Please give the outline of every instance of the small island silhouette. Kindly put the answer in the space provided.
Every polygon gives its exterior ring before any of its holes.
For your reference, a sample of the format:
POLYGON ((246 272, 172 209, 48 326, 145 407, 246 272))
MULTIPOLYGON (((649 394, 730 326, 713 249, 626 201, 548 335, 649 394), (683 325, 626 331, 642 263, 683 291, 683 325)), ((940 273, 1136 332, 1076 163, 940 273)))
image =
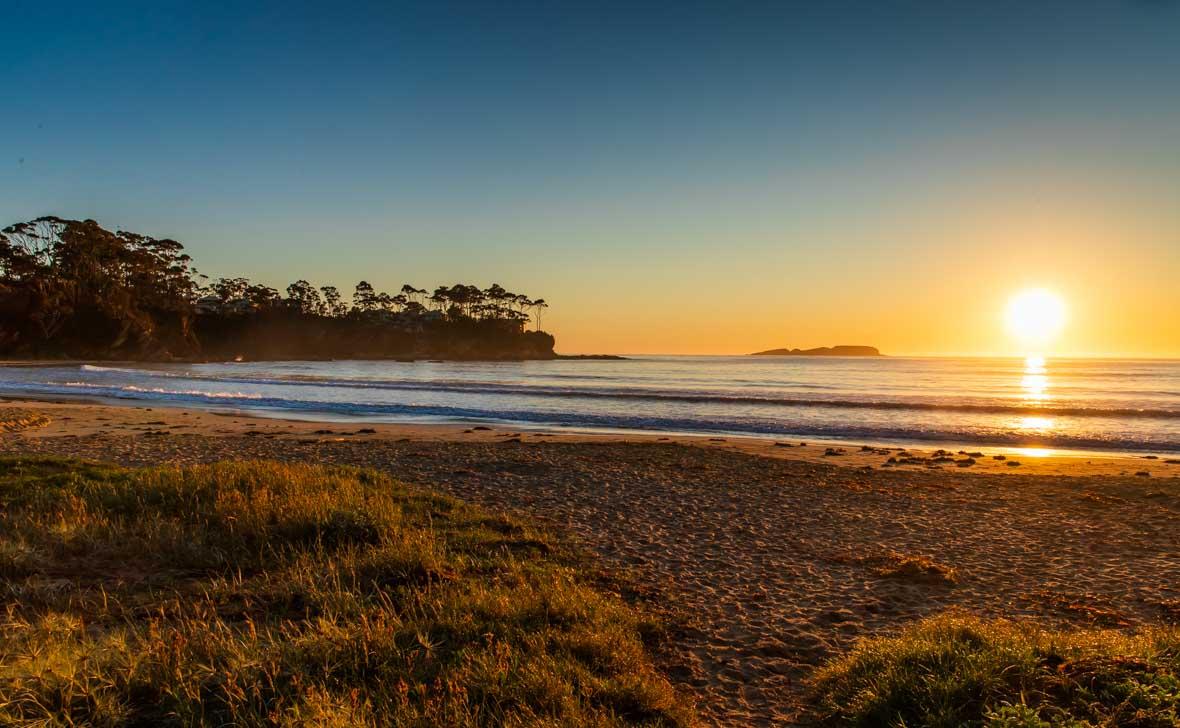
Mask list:
POLYGON ((841 356, 874 357, 883 356, 877 348, 871 346, 855 345, 839 345, 831 347, 820 347, 808 349, 793 349, 781 348, 752 353, 751 356, 841 356))

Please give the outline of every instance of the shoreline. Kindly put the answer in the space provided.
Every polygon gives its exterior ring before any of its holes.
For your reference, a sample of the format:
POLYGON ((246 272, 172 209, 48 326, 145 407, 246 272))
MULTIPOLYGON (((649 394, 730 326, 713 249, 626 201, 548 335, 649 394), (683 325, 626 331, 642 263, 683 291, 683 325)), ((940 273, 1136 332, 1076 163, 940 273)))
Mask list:
POLYGON ((326 437, 371 440, 402 440, 440 442, 497 442, 512 437, 570 443, 642 443, 675 444, 737 452, 769 458, 831 464, 848 468, 893 470, 901 472, 931 471, 1021 475, 1081 476, 1104 475, 1150 478, 1180 478, 1180 458, 1168 453, 1123 453, 951 443, 904 445, 865 441, 687 433, 616 431, 560 428, 528 424, 463 422, 451 423, 375 422, 341 418, 273 415, 231 407, 193 407, 182 403, 108 400, 84 395, 37 396, 0 394, 4 407, 44 412, 52 418, 48 425, 23 433, 30 437, 82 437, 98 434, 143 434, 156 428, 170 434, 243 435, 282 438, 326 437), (81 408, 75 412, 54 418, 53 410, 81 408))
MULTIPOLYGON (((439 396, 402 394, 390 399, 361 390, 340 397, 335 387, 351 387, 354 377, 320 376, 317 361, 289 362, 292 372, 312 371, 316 376, 291 376, 297 385, 322 382, 333 390, 256 387, 283 384, 286 374, 271 375, 268 363, 243 370, 223 361, 208 371, 190 364, 150 365, 132 361, 24 360, 0 362, 12 371, 12 386, 0 391, 0 397, 35 400, 82 398, 120 405, 218 410, 235 408, 258 417, 329 422, 471 424, 565 434, 591 434, 618 437, 672 436, 751 441, 810 441, 834 448, 863 447, 958 454, 980 452, 1028 459, 1050 457, 1074 459, 1173 460, 1180 457, 1180 413, 1165 400, 1115 399, 1111 403, 1079 397, 1031 403, 1015 397, 981 394, 963 402, 944 393, 937 398, 874 396, 853 386, 847 394, 824 395, 796 394, 785 386, 745 395, 739 389, 682 389, 642 379, 643 386, 614 390, 583 384, 582 371, 542 368, 541 375, 555 377, 533 390, 527 362, 423 362, 401 365, 384 380, 381 362, 356 362, 360 388, 371 378, 378 389, 436 391, 439 396), (469 401, 462 397, 468 391, 498 396, 469 401), (35 371, 54 366, 52 381, 35 371), (190 379, 211 384, 177 385, 190 379), (564 378, 576 380, 567 389, 564 378)), ((979 391, 987 393, 997 386, 1016 386, 1006 378, 979 391)), ((615 375, 592 370, 586 381, 615 375)))
POLYGON ((19 367, 38 368, 87 365, 98 366, 176 364, 249 363, 267 363, 297 361, 330 362, 341 361, 381 361, 407 363, 429 362, 463 363, 477 363, 549 361, 621 361, 630 358, 622 355, 604 354, 564 354, 554 353, 550 356, 523 357, 476 358, 416 355, 407 355, 357 359, 336 357, 304 357, 296 359, 284 358, 271 359, 265 358, 251 358, 229 359, 217 357, 179 357, 163 359, 102 359, 72 358, 0 359, 0 367, 19 367))

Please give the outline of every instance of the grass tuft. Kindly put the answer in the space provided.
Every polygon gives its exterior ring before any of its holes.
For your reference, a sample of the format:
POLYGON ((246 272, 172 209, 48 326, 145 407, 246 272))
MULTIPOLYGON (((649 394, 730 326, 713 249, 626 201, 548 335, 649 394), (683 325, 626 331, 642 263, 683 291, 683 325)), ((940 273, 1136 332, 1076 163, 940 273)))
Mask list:
POLYGON ((944 615, 921 621, 898 636, 863 640, 852 652, 825 665, 812 680, 814 715, 823 724, 854 726, 978 726, 1014 728, 1123 726, 1162 728, 1180 724, 1180 630, 1173 628, 1148 629, 1132 635, 1111 630, 1053 631, 1006 621, 987 621, 960 615, 944 615))
POLYGON ((619 598, 596 588, 579 556, 529 523, 492 515, 449 498, 407 487, 377 472, 260 462, 130 470, 45 458, 0 459, 0 725, 207 725, 694 726, 692 710, 654 668, 644 646, 648 618, 619 598))
POLYGON ((15 432, 45 426, 51 422, 50 418, 43 414, 20 408, 0 408, 0 432, 15 432))
POLYGON ((881 558, 881 565, 876 568, 875 572, 878 576, 905 581, 928 584, 954 584, 958 577, 957 570, 939 563, 927 557, 920 555, 909 555, 894 553, 890 553, 886 556, 881 558))

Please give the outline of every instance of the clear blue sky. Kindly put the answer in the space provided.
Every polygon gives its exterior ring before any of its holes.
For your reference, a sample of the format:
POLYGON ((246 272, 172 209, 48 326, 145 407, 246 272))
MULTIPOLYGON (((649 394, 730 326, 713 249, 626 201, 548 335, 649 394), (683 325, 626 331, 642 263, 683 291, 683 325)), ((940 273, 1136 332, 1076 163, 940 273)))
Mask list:
MULTIPOLYGON (((944 334, 882 334, 882 328, 929 302, 909 295, 918 280, 946 299, 964 286, 936 283, 986 262, 1010 273, 1029 245, 1006 228, 1052 230, 1034 264, 1063 292, 1096 291, 1079 259, 1126 248, 1118 274, 1157 306, 1170 300, 1180 268, 1180 6, 1174 2, 991 2, 967 2, 242 3, 4 3, 0 79, 7 101, 0 128, 0 224, 52 213, 182 240, 209 275, 243 274, 281 288, 298 277, 348 288, 361 277, 381 287, 495 281, 553 302, 546 322, 565 351, 738 351, 771 346, 869 342, 904 351, 984 351, 998 347, 944 334), (686 339, 686 325, 725 331, 686 339), (882 314, 880 300, 910 303, 882 314)), ((1123 339, 1093 323, 1080 350, 1180 354, 1180 323, 1168 321, 1156 341, 1123 339)), ((971 322, 986 318, 965 299, 945 304, 971 322)), ((1017 265, 1014 284, 1043 282, 1017 265)), ((977 281, 973 298, 1004 294, 977 281)))

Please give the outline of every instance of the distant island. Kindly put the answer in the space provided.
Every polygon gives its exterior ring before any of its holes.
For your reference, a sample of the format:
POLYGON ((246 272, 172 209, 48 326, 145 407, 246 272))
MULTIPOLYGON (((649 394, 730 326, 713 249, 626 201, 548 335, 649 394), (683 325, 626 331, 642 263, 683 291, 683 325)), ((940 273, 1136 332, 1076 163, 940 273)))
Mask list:
POLYGON ((820 347, 808 349, 788 349, 784 348, 755 352, 750 356, 836 356, 859 357, 876 357, 883 356, 876 347, 857 345, 839 345, 831 347, 820 347))
POLYGON ((486 288, 460 283, 428 290, 405 284, 392 296, 364 281, 357 283, 349 302, 335 286, 315 286, 303 279, 288 285, 284 293, 241 277, 209 279, 198 272, 179 241, 105 229, 93 220, 73 220, 47 216, 0 230, 0 357, 163 361, 321 359, 396 359, 503 360, 556 359, 554 337, 538 328, 540 314, 547 306, 545 300, 510 291, 495 283, 486 288))

